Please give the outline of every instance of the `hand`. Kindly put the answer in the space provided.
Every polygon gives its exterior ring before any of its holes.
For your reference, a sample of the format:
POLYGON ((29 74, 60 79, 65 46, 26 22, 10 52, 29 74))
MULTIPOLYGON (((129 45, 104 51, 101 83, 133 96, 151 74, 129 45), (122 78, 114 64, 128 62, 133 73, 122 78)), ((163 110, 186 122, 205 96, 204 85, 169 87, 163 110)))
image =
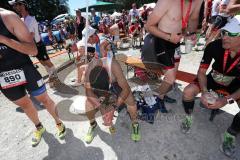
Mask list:
POLYGON ((182 38, 182 34, 171 34, 169 38, 169 41, 176 44, 179 43, 182 38))
POLYGON ((197 35, 195 34, 189 36, 185 36, 186 39, 190 39, 193 43, 193 46, 195 46, 197 42, 197 35))
POLYGON ((200 100, 203 105, 207 107, 208 107, 209 103, 208 105, 208 102, 206 98, 210 93, 209 92, 206 92, 202 93, 200 100))
POLYGON ((227 100, 226 97, 220 97, 222 98, 218 98, 214 104, 211 104, 207 106, 209 109, 218 109, 223 107, 227 104, 227 100))

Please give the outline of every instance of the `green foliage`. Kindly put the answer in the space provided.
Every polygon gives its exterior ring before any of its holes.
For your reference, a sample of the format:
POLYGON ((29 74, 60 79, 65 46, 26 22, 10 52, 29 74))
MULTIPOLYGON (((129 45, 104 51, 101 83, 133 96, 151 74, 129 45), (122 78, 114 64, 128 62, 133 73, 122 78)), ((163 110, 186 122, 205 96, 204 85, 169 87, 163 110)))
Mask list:
MULTIPOLYGON (((68 1, 69 0, 26 0, 29 4, 29 8, 30 14, 35 16, 36 17, 38 21, 43 20, 51 20, 55 17, 60 14, 67 13, 69 12, 68 1)), ((2 8, 10 9, 12 10, 8 3, 9 0, 1 0, 0 4, 2 8)))
POLYGON ((122 5, 124 9, 130 9, 132 4, 132 3, 136 3, 138 7, 140 7, 144 4, 150 3, 157 2, 157 0, 99 0, 101 1, 110 2, 117 3, 122 5))

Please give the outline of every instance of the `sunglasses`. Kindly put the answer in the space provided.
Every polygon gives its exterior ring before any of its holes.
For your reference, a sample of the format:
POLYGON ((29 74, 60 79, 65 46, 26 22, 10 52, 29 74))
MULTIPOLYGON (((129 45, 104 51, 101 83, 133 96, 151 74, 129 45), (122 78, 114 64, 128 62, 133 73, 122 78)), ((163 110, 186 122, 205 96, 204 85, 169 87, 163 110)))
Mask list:
POLYGON ((240 36, 240 33, 232 33, 225 30, 222 30, 221 33, 221 37, 227 36, 231 37, 235 37, 240 36))

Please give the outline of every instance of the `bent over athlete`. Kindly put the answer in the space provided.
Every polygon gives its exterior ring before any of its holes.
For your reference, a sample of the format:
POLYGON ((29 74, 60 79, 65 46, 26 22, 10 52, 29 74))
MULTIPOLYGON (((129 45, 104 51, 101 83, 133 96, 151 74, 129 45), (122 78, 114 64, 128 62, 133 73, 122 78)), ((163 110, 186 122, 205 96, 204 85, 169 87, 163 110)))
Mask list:
POLYGON ((24 24, 18 16, 14 13, 10 11, 0 8, 0 49, 0 82, 1 84, 0 89, 3 94, 11 101, 22 108, 28 117, 34 124, 36 126, 36 130, 32 139, 32 146, 36 146, 40 142, 42 135, 45 131, 45 129, 40 121, 36 110, 26 91, 33 96, 46 107, 47 111, 51 114, 55 121, 57 125, 58 134, 59 138, 63 138, 65 134, 65 127, 60 120, 56 111, 55 104, 52 100, 47 94, 45 85, 42 78, 40 74, 34 67, 32 62, 29 57, 29 55, 37 55, 37 49, 30 34, 28 30, 24 24))

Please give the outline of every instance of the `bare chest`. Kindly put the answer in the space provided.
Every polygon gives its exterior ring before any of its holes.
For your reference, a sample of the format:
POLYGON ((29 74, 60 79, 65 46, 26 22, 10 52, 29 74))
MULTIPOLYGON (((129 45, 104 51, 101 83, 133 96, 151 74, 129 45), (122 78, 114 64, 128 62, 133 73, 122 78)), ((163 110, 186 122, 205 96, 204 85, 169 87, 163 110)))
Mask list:
POLYGON ((194 7, 194 3, 193 1, 191 5, 189 2, 186 2, 183 0, 183 5, 181 4, 181 0, 174 0, 176 1, 172 1, 171 9, 170 7, 169 9, 166 15, 167 15, 168 18, 172 21, 180 21, 183 19, 181 18, 186 18, 188 14, 190 16, 192 14, 194 7))

